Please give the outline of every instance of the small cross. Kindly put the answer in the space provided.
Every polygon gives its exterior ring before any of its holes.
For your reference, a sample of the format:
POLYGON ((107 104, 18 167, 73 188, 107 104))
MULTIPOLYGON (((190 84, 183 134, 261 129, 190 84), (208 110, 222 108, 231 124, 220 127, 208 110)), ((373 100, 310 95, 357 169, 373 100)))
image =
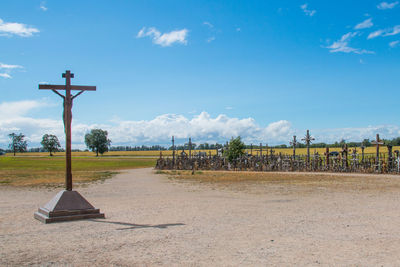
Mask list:
POLYGON ((379 137, 379 134, 376 134, 376 140, 372 141, 371 144, 376 145, 376 158, 377 170, 380 171, 379 153, 379 146, 384 144, 385 143, 381 141, 379 137))
POLYGON ((292 145, 293 149, 293 155, 295 158, 295 153, 296 155, 295 151, 297 144, 298 144, 296 138, 296 134, 295 136, 294 134, 293 139, 294 140, 290 141, 290 145, 292 145))

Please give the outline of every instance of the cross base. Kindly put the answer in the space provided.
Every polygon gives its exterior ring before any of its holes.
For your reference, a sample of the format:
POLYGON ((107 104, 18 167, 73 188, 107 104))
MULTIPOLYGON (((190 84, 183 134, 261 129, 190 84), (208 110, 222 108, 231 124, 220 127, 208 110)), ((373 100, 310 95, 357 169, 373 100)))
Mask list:
POLYGON ((44 206, 38 209, 38 211, 34 213, 34 218, 44 223, 51 223, 56 222, 77 220, 97 218, 105 218, 104 213, 100 213, 100 209, 95 209, 87 200, 76 191, 72 191, 62 190, 51 200, 44 206))

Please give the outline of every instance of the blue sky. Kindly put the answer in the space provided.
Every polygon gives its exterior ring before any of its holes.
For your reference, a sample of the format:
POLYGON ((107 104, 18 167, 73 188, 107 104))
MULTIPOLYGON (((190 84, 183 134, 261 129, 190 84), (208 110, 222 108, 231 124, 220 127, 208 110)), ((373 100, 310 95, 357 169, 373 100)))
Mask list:
POLYGON ((190 136, 197 142, 221 142, 239 134, 248 142, 276 144, 287 143, 293 134, 303 135, 306 128, 321 141, 329 142, 341 139, 357 141, 361 138, 373 138, 378 131, 384 139, 400 136, 400 119, 398 115, 400 94, 400 3, 395 1, 132 1, 36 1, 2 0, 0 13, 0 147, 6 147, 8 140, 7 133, 24 132, 33 147, 44 133, 55 133, 62 141, 61 99, 49 91, 40 91, 36 88, 40 82, 63 84, 62 74, 67 68, 76 74, 72 84, 96 85, 99 91, 85 93, 75 100, 73 111, 73 146, 82 147, 84 134, 94 127, 107 129, 114 144, 166 144, 172 134, 183 140, 190 136))

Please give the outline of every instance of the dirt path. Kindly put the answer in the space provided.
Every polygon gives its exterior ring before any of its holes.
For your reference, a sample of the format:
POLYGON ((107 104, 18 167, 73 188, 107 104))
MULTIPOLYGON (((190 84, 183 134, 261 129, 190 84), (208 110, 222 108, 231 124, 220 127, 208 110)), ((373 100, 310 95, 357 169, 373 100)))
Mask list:
POLYGON ((94 265, 139 266, 218 266, 313 265, 400 266, 400 192, 393 190, 387 192, 377 191, 342 191, 323 187, 304 192, 297 190, 286 190, 278 185, 255 183, 257 193, 218 187, 211 184, 172 180, 163 175, 155 175, 151 169, 138 169, 129 171, 103 183, 77 190, 105 214, 107 219, 50 224, 45 225, 33 219, 33 212, 56 194, 58 190, 34 189, 17 189, 9 187, 0 187, 0 265, 18 266, 23 265, 63 265, 90 266, 94 265))

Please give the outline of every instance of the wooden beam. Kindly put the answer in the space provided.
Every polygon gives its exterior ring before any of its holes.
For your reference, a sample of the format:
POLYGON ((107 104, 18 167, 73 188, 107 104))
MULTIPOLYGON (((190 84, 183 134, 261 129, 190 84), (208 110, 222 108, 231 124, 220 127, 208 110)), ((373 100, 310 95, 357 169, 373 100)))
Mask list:
MULTIPOLYGON (((43 84, 39 84, 39 89, 46 90, 66 90, 66 86, 64 85, 57 85, 43 84)), ((72 90, 89 91, 96 91, 96 86, 85 86, 75 85, 71 85, 70 88, 72 90)))

